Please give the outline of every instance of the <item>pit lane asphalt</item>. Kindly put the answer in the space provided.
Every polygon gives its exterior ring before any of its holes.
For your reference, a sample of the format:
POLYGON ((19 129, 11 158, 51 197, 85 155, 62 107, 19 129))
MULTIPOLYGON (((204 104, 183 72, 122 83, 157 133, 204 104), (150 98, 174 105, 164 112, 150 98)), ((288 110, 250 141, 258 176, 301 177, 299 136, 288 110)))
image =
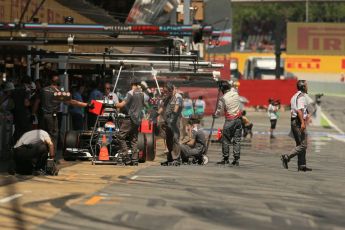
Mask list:
MULTIPOLYGON (((289 113, 285 112, 281 114, 276 133, 277 138, 271 141, 268 136, 269 123, 265 112, 251 112, 247 115, 254 123, 254 138, 243 142, 240 166, 235 168, 215 166, 215 162, 220 158, 221 150, 219 144, 212 144, 209 151, 210 163, 206 166, 194 166, 164 167, 158 166, 161 156, 155 162, 136 167, 93 166, 87 161, 63 169, 58 177, 40 177, 25 179, 16 177, 17 182, 0 188, 0 204, 2 229, 26 229, 34 227, 38 229, 255 229, 345 229, 345 204, 344 155, 345 143, 332 137, 339 134, 334 130, 317 127, 309 127, 309 147, 307 156, 308 164, 314 171, 306 173, 296 171, 296 160, 292 160, 288 171, 282 168, 279 156, 292 149, 294 142, 288 135, 289 127, 289 113), (1 204, 4 196, 11 200, 1 204), (14 197, 15 194, 23 194, 19 197, 14 197)), ((223 119, 217 119, 216 128, 221 126, 223 119)), ((209 127, 211 119, 205 119, 204 126, 209 127)), ((163 150, 160 145, 159 153, 163 150)))
MULTIPOLYGON (((111 184, 96 192, 83 197, 80 201, 64 208, 55 216, 40 226, 39 229, 191 229, 345 229, 345 206, 344 153, 345 143, 328 136, 330 134, 337 135, 333 130, 310 127, 310 135, 308 155, 308 165, 314 169, 311 173, 297 172, 296 167, 296 160, 291 161, 289 170, 282 169, 279 157, 282 153, 289 151, 294 144, 292 139, 288 137, 288 112, 283 113, 278 125, 276 139, 270 140, 267 133, 268 125, 266 114, 253 112, 247 115, 254 121, 255 133, 254 139, 243 142, 240 166, 235 168, 215 166, 215 162, 220 158, 220 144, 213 144, 209 150, 210 163, 206 166, 196 166, 162 167, 155 164, 127 176, 122 176, 119 182, 111 184)), ((208 118, 205 122, 206 127, 211 122, 208 118)), ((216 126, 221 126, 222 120, 218 120, 216 126)))

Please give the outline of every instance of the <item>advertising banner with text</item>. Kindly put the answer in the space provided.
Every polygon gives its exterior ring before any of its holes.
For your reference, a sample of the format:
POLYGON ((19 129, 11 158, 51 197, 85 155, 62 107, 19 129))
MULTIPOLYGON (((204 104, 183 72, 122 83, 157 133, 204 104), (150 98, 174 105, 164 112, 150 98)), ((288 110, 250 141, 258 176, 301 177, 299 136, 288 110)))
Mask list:
POLYGON ((287 35, 287 53, 290 54, 315 55, 345 55, 345 23, 288 23, 287 35))

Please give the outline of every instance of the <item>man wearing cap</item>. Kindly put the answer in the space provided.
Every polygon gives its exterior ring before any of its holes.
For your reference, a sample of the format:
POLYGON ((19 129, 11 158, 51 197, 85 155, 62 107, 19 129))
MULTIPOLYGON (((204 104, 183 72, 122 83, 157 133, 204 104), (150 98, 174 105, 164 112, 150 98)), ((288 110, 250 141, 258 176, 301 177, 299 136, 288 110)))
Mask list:
POLYGON ((131 90, 127 92, 126 96, 122 102, 114 104, 117 108, 122 109, 122 111, 126 116, 123 120, 121 124, 120 129, 117 135, 119 141, 120 149, 122 156, 121 163, 128 165, 138 165, 138 152, 137 145, 139 129, 143 115, 143 111, 145 104, 144 100, 144 96, 139 86, 141 82, 137 79, 133 78, 131 82, 131 90), (128 151, 129 149, 126 142, 129 139, 130 144, 132 152, 132 159, 129 158, 128 151))
POLYGON ((223 128, 222 139, 222 147, 223 159, 219 162, 216 163, 220 165, 225 165, 229 164, 229 154, 231 142, 233 138, 233 154, 234 158, 231 164, 233 166, 239 166, 240 152, 240 145, 242 130, 241 114, 242 112, 240 108, 240 98, 236 90, 230 90, 233 86, 231 82, 223 81, 220 86, 220 90, 222 91, 223 95, 219 100, 216 112, 213 116, 215 117, 219 116, 219 115, 222 110, 224 111, 225 121, 223 128))
POLYGON ((162 166, 175 165, 179 165, 179 159, 180 154, 179 141, 180 136, 179 127, 179 121, 181 114, 183 102, 182 96, 178 93, 176 87, 169 82, 166 87, 168 96, 164 102, 158 110, 158 114, 162 114, 166 125, 165 129, 166 137, 166 142, 168 150, 167 157, 167 161, 161 163, 162 166))

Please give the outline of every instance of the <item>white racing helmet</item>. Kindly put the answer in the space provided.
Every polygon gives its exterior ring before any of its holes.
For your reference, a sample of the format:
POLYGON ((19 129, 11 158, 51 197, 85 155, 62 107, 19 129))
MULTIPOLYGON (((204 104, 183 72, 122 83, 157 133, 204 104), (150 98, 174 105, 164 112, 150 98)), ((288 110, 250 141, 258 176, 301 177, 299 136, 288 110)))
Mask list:
POLYGON ((109 121, 106 123, 105 122, 104 129, 106 131, 111 131, 115 130, 115 124, 113 122, 109 121))

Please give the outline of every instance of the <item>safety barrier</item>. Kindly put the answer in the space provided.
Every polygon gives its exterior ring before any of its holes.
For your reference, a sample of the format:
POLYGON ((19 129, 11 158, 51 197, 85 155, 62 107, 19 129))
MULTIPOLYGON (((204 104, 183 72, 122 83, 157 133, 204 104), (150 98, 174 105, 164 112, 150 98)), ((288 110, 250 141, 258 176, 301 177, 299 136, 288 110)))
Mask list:
POLYGON ((240 95, 248 99, 249 103, 245 106, 255 106, 268 105, 268 98, 272 98, 275 100, 280 100, 282 105, 290 105, 290 100, 293 95, 296 91, 296 86, 297 80, 293 79, 291 80, 241 80, 240 82, 239 91, 240 95))
MULTIPOLYGON (((268 99, 271 98, 278 100, 279 99, 282 105, 289 105, 291 97, 296 91, 296 84, 297 80, 241 80, 239 88, 239 95, 245 97, 249 101, 245 106, 259 106, 268 105, 268 99)), ((203 96, 206 104, 205 115, 210 115, 214 112, 217 100, 218 88, 187 87, 180 87, 179 89, 183 92, 188 92, 190 97, 194 99, 199 96, 203 96)))

